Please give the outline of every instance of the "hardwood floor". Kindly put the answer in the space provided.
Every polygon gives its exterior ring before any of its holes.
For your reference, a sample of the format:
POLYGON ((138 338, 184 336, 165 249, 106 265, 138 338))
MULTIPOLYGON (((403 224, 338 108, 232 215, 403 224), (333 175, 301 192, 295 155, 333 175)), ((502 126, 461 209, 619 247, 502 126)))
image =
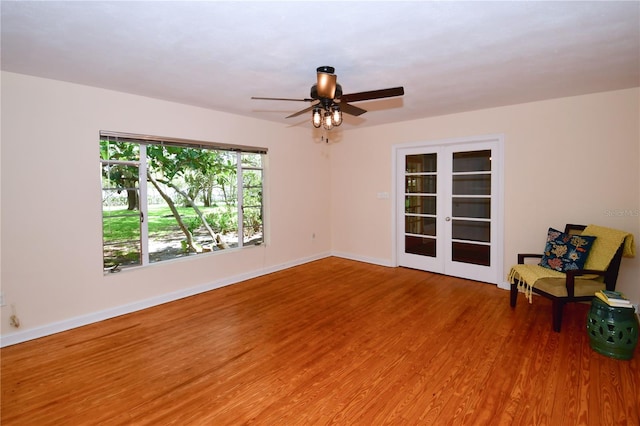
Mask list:
POLYGON ((640 425, 640 350, 631 361, 618 361, 591 351, 585 323, 588 304, 567 305, 561 334, 552 332, 550 303, 539 297, 530 305, 521 295, 515 310, 509 308, 509 293, 490 285, 402 268, 387 268, 336 258, 329 258, 231 286, 81 328, 2 349, 1 425, 167 424, 198 425, 254 424, 269 425, 351 424, 572 425, 640 425))

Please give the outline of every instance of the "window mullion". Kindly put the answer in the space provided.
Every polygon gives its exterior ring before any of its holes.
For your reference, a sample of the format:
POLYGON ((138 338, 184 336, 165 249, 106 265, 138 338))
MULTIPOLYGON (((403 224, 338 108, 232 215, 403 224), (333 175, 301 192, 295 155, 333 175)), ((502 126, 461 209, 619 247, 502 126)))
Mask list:
POLYGON ((140 155, 139 178, 139 198, 138 202, 141 220, 140 227, 141 261, 142 265, 149 265, 149 249, 148 216, 147 177, 147 165, 146 144, 140 144, 140 155))
POLYGON ((243 198, 244 192, 243 179, 242 152, 237 152, 236 155, 237 173, 236 171, 237 179, 237 216, 238 218, 237 223, 238 243, 238 247, 242 247, 244 244, 244 223, 243 205, 244 203, 243 198))

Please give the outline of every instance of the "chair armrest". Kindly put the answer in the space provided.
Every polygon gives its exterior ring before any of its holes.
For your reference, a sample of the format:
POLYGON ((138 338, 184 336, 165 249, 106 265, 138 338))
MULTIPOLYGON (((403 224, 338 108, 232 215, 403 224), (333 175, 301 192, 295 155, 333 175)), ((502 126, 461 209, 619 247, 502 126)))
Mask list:
POLYGON ((576 270, 572 270, 566 271, 566 283, 567 293, 569 297, 574 297, 575 283, 575 277, 585 275, 593 275, 606 276, 606 271, 593 270, 581 269, 576 270))
POLYGON ((566 271, 567 278, 571 278, 572 279, 577 276, 586 275, 595 275, 604 276, 606 275, 606 271, 595 270, 579 269, 577 270, 570 270, 566 271))
POLYGON ((544 256, 541 254, 518 254, 518 264, 524 264, 525 257, 526 258, 540 258, 540 259, 544 256))

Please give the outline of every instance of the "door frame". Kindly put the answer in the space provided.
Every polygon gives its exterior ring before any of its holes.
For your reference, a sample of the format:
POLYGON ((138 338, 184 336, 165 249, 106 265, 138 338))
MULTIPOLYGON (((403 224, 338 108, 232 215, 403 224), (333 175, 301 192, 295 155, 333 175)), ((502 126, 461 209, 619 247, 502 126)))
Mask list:
POLYGON ((398 171, 397 163, 400 150, 411 148, 419 148, 432 149, 439 146, 452 147, 456 145, 464 145, 476 143, 496 142, 497 146, 496 152, 492 154, 492 161, 496 166, 494 175, 497 180, 496 208, 497 212, 496 221, 497 229, 496 252, 496 275, 494 284, 500 286, 505 279, 500 275, 504 274, 504 134, 490 134, 446 139, 406 142, 392 145, 392 184, 391 188, 392 254, 391 265, 399 267, 398 254, 398 222, 399 218, 397 213, 399 198, 405 196, 397 192, 398 184, 398 171))

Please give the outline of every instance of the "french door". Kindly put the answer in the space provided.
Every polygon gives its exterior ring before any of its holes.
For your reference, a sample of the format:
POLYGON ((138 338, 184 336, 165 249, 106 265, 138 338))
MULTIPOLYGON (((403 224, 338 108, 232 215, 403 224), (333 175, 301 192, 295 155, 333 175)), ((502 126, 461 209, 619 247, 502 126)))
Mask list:
POLYGON ((396 216, 397 220, 396 235, 398 265, 459 277, 498 284, 502 268, 501 247, 502 226, 501 219, 502 167, 501 138, 494 137, 486 139, 458 141, 433 145, 429 144, 396 148, 396 216))

